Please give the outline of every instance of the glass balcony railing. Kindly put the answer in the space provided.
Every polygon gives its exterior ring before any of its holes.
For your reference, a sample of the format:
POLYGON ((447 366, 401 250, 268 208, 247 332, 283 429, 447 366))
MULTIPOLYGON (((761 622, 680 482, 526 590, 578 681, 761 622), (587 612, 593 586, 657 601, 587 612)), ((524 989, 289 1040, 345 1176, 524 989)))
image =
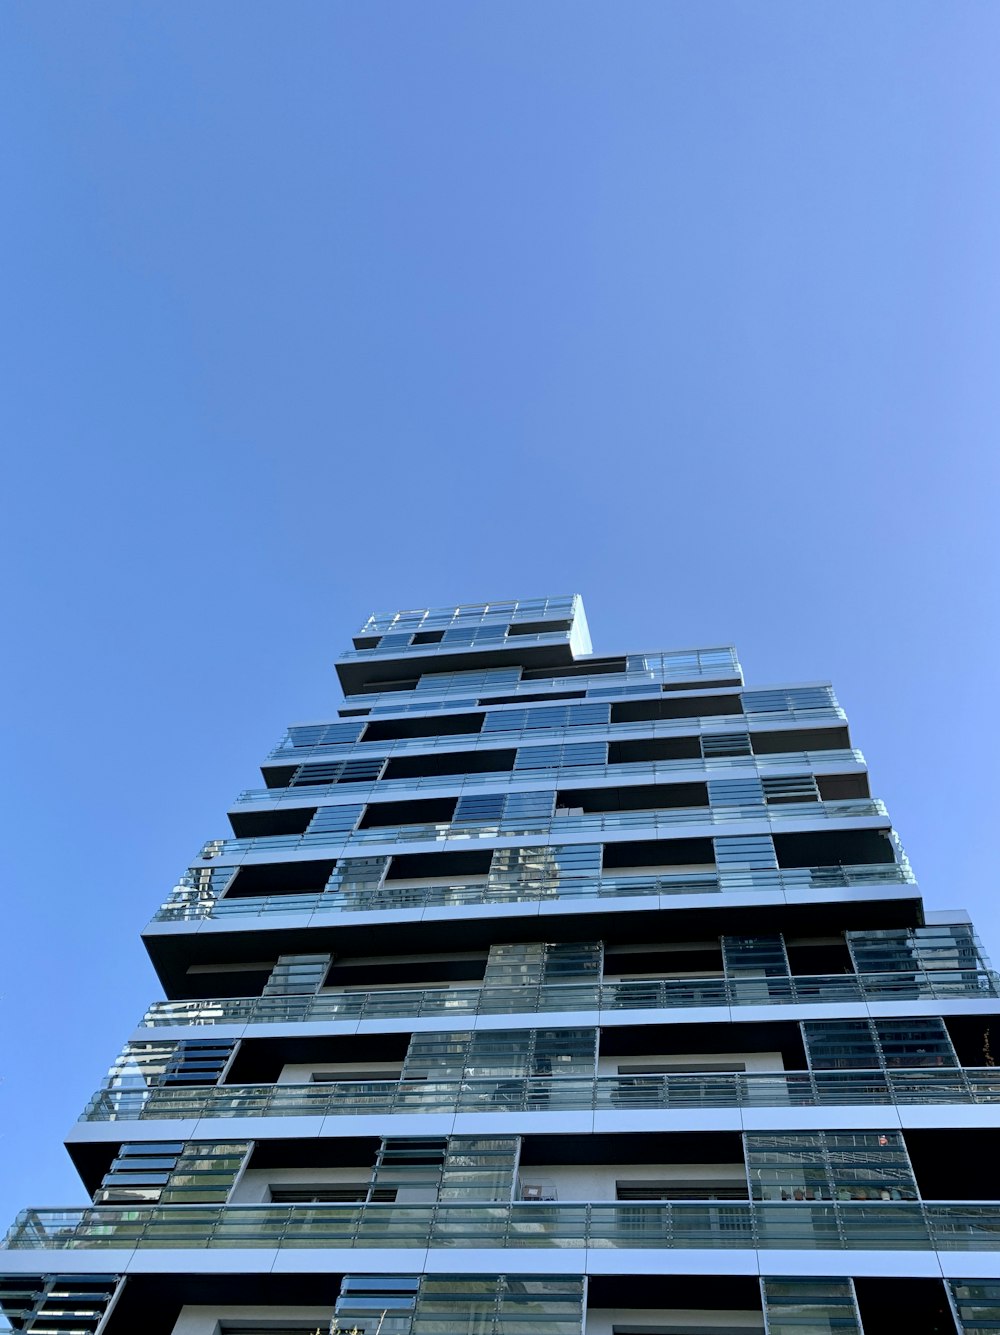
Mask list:
POLYGON ((371 659, 410 659, 414 657, 463 655, 470 651, 518 651, 533 645, 551 645, 568 644, 572 637, 572 627, 567 627, 561 618, 559 627, 530 634, 488 636, 478 635, 470 628, 468 637, 431 643, 404 644, 385 647, 380 645, 364 649, 350 648, 339 653, 335 662, 346 663, 371 659))
POLYGON ((281 802, 307 806, 331 796, 366 803, 374 793, 401 795, 410 791, 442 790, 459 796, 467 789, 497 784, 516 792, 571 783, 579 787, 584 780, 618 781, 628 779, 652 783, 680 772, 713 772, 734 769, 757 771, 763 776, 789 770, 801 773, 834 767, 865 765, 863 753, 854 747, 822 751, 791 752, 758 756, 725 756, 614 764, 600 764, 533 769, 529 771, 504 771, 377 780, 373 782, 250 789, 239 794, 235 805, 281 802))
POLYGON ((390 845, 409 842, 434 843, 520 837, 570 839, 577 835, 588 838, 610 832, 640 829, 654 834, 683 825, 726 825, 736 822, 760 822, 766 827, 791 821, 838 822, 877 817, 889 820, 884 803, 877 799, 858 798, 824 802, 818 801, 772 805, 760 803, 559 815, 536 821, 515 818, 478 822, 449 822, 384 826, 341 831, 211 840, 201 856, 224 863, 238 860, 248 854, 270 854, 318 848, 335 848, 350 857, 360 845, 390 845))
MULTIPOLYGON (((749 725, 765 727, 795 722, 814 724, 828 722, 847 723, 846 713, 839 706, 824 705, 815 707, 791 708, 760 713, 737 713, 686 718, 547 729, 533 728, 486 734, 491 744, 513 747, 527 741, 549 744, 569 741, 620 740, 636 738, 654 738, 725 729, 741 729, 749 725)), ((321 754, 334 758, 355 757, 366 754, 394 756, 439 750, 454 751, 477 749, 483 734, 437 736, 368 743, 351 742, 332 745, 327 743, 295 745, 287 734, 266 758, 270 760, 286 760, 321 754)))
POLYGON ((305 1085, 277 1084, 248 1086, 164 1087, 98 1090, 79 1119, 86 1122, 289 1116, 332 1117, 363 1114, 426 1113, 617 1111, 760 1107, 835 1107, 869 1105, 954 1104, 1000 1104, 1000 1068, 951 1068, 917 1067, 868 1070, 800 1071, 749 1074, 730 1072, 564 1077, 513 1076, 509 1078, 324 1082, 305 1085))
POLYGON ((668 896, 765 890, 822 892, 842 888, 915 884, 914 874, 906 862, 807 868, 734 870, 639 876, 565 878, 541 876, 520 880, 507 876, 486 882, 395 887, 390 880, 372 889, 345 889, 336 883, 329 889, 308 893, 225 899, 197 886, 180 885, 152 919, 161 922, 255 916, 274 913, 313 914, 323 912, 387 912, 437 907, 470 907, 489 904, 561 900, 569 906, 576 901, 637 896, 668 896))
POLYGON ((7 1234, 4 1245, 11 1250, 247 1248, 502 1248, 687 1249, 904 1250, 991 1251, 1000 1249, 1000 1208, 996 1205, 912 1202, 744 1203, 450 1203, 420 1204, 116 1207, 23 1211, 7 1234))
POLYGON ((766 978, 647 979, 605 983, 589 982, 475 988, 470 987, 328 992, 315 995, 287 995, 157 1002, 144 1015, 143 1026, 285 1023, 303 1021, 332 1021, 586 1011, 608 1011, 836 1002, 1000 997, 1000 976, 990 971, 970 969, 855 975, 848 974, 766 978))

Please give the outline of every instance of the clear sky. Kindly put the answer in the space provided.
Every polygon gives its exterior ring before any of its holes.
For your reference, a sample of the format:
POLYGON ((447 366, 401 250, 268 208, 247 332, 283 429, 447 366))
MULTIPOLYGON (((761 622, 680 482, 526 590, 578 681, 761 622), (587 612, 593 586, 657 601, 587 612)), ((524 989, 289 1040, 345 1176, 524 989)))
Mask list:
POLYGON ((735 642, 752 683, 832 679, 933 906, 968 906, 997 957, 995 528, 1000 350, 1000 7, 995 0, 423 0, 8 1, 0 9, 2 439, 8 448, 5 791, 0 1212, 84 1200, 59 1141, 158 988, 137 934, 204 839, 226 833, 225 808, 290 720, 329 716, 338 701, 330 660, 369 610, 578 591, 585 595, 597 652, 735 642))

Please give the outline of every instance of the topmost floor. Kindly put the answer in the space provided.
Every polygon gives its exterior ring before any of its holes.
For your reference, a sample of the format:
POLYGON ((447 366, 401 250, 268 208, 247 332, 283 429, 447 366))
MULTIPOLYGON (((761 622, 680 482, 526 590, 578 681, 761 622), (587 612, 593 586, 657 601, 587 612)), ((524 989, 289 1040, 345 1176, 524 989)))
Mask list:
POLYGON ((554 677, 643 671, 698 677, 717 666, 728 680, 740 680, 733 649, 676 651, 670 654, 633 655, 607 659, 594 657, 583 601, 578 594, 528 600, 507 600, 433 609, 416 609, 371 615, 353 638, 352 647, 340 655, 335 663, 344 694, 353 698, 409 688, 426 676, 440 683, 449 672, 513 670, 518 678, 539 674, 546 683, 554 677))

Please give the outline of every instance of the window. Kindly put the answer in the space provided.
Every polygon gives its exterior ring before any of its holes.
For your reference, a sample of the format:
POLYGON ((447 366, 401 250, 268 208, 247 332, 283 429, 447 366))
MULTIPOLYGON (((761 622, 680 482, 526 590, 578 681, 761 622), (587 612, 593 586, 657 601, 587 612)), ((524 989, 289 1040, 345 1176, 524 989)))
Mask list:
POLYGON ((659 1181, 616 1181, 616 1200, 624 1202, 633 1201, 687 1201, 748 1200, 748 1191, 745 1178, 741 1173, 729 1179, 699 1179, 659 1181))
POLYGON ((378 778, 385 761, 385 757, 369 757, 325 763, 302 764, 295 772, 290 782, 291 787, 324 785, 337 783, 372 782, 378 778))
POLYGON ((607 742, 593 742, 591 743, 569 743, 560 745, 523 747, 518 749, 514 766, 515 770, 588 766, 603 766, 607 763, 607 742))
POLYGON ((386 1070, 366 1070, 362 1069, 331 1072, 313 1072, 310 1077, 311 1083, 334 1083, 348 1081, 398 1081, 402 1075, 402 1068, 386 1070))
POLYGON ((348 745, 358 740, 363 725, 355 722, 340 722, 290 727, 288 731, 287 737, 282 749, 314 748, 348 745))
POLYGON ((395 1189, 383 1188, 370 1191, 366 1183, 353 1186, 343 1186, 318 1184, 310 1186, 269 1186, 270 1203, 275 1204, 361 1204, 369 1202, 391 1203, 396 1200, 397 1193, 395 1189))
POLYGON ((486 715, 483 732, 488 733, 543 729, 560 729, 572 727, 591 727, 608 725, 610 716, 610 706, 606 704, 583 703, 560 706, 497 710, 486 715))

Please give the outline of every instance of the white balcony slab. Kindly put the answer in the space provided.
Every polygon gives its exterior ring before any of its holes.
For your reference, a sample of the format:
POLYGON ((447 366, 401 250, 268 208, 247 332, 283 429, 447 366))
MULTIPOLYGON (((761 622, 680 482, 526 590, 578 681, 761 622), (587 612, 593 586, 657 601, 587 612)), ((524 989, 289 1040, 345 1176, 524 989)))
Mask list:
POLYGON ((270 1260, 266 1268, 270 1273, 291 1274, 299 1273, 360 1274, 418 1274, 426 1268, 426 1259, 429 1254, 424 1247, 402 1248, 369 1248, 283 1247, 269 1254, 270 1260))
POLYGON ((539 901, 539 911, 541 916, 561 916, 584 915, 597 913, 638 911, 643 910, 648 912, 656 909, 658 896, 654 895, 636 896, 577 896, 565 895, 558 898, 547 899, 539 901))
POLYGON ((832 886, 808 889, 789 888, 786 893, 786 904, 845 903, 854 903, 889 900, 911 900, 920 898, 920 893, 915 883, 873 883, 853 886, 832 886))
POLYGON ((322 1134, 326 1137, 401 1135, 428 1136, 446 1136, 451 1134, 456 1120, 454 1113, 446 1112, 416 1114, 400 1113, 391 1114, 385 1113, 331 1115, 322 1119, 322 1134))
POLYGON ((119 1274, 125 1272, 135 1249, 72 1249, 50 1248, 14 1249, 0 1248, 0 1272, 16 1275, 27 1274, 119 1274))
POLYGON ((948 1279, 995 1280, 1000 1279, 1000 1252, 951 1250, 937 1253, 942 1273, 948 1279))
POLYGON ((894 1018, 908 1018, 914 1016, 938 1016, 971 1014, 994 1015, 1000 1014, 1000 998, 971 996, 942 999, 923 999, 890 1001, 871 999, 868 1004, 870 1013, 873 1017, 894 1018))
POLYGON ((421 905, 413 908, 382 909, 365 912, 355 911, 318 910, 309 915, 305 924, 300 921, 299 926, 320 927, 343 929, 354 926, 369 927, 384 921, 396 924, 421 921, 425 910, 421 905))
POLYGON ((206 920, 203 925, 203 932, 208 935, 223 934, 253 930, 271 930, 276 931, 300 929, 309 923, 309 915, 301 912, 283 911, 274 910, 258 914, 232 914, 206 920))
MULTIPOLYGON (((181 1260, 184 1273, 210 1274, 264 1274, 271 1270, 280 1251, 273 1247, 252 1247, 236 1248, 214 1247, 192 1248, 145 1248, 137 1247, 125 1267, 125 1274, 170 1274, 179 1272, 181 1260)), ((89 1254, 92 1269, 99 1261, 103 1270, 103 1253, 98 1249, 90 1249, 89 1254)))
POLYGON ((564 1132, 568 1134, 589 1134, 593 1128, 593 1114, 590 1110, 542 1114, 537 1111, 525 1111, 513 1108, 504 1111, 477 1113, 465 1112, 455 1115, 453 1134, 473 1136, 486 1135, 526 1135, 542 1133, 564 1132))
POLYGON ((796 1249, 762 1249, 757 1252, 761 1274, 772 1276, 814 1276, 821 1277, 875 1276, 904 1278, 915 1277, 940 1278, 939 1254, 931 1250, 867 1250, 808 1248, 796 1249))
POLYGON ((454 1119, 454 1134, 473 1135, 550 1134, 556 1133, 575 1134, 589 1134, 594 1126, 594 1114, 588 1110, 541 1110, 521 1111, 513 1109, 509 1111, 459 1113, 454 1119))
POLYGON ((586 1254, 586 1273, 590 1275, 721 1275, 758 1274, 758 1252, 748 1248, 612 1248, 590 1247, 586 1254))
POLYGON ((868 1007, 862 999, 842 1001, 748 1005, 744 1004, 733 1005, 730 1014, 733 1022, 760 1023, 773 1023, 781 1021, 790 1021, 848 1019, 865 1019, 868 1015, 868 1007))
POLYGON ((111 1142, 157 1140, 187 1140, 194 1139, 199 1119, 158 1119, 93 1121, 75 1123, 64 1137, 64 1144, 106 1143, 111 1142))
POLYGON ((598 1110, 594 1115, 594 1132, 600 1132, 716 1130, 729 1131, 741 1131, 740 1108, 638 1109, 624 1108, 612 1110, 598 1110))
POLYGON ((158 936, 179 936, 196 934, 207 919, 178 919, 160 920, 154 919, 147 923, 141 934, 143 938, 158 936))
MULTIPOLYGON (((521 918, 538 916, 540 902, 534 899, 525 901, 466 905, 452 905, 428 906, 421 911, 421 920, 429 922, 438 921, 457 921, 480 917, 497 918, 521 918)), ((392 921, 398 920, 393 912, 392 921)))
POLYGON ((928 1103, 900 1105, 898 1110, 901 1125, 905 1128, 1000 1128, 1000 1103, 968 1105, 928 1103))
POLYGON ((682 1275, 856 1276, 1000 1279, 1000 1252, 799 1248, 658 1248, 550 1246, 497 1248, 491 1247, 342 1247, 215 1247, 106 1249, 98 1247, 0 1250, 0 1269, 9 1274, 86 1273, 164 1274, 367 1273, 499 1274, 682 1275))
POLYGON ((891 1105, 837 1105, 816 1107, 787 1106, 781 1107, 746 1107, 742 1109, 742 1124, 745 1131, 806 1132, 817 1130, 868 1130, 899 1129, 900 1123, 897 1107, 891 1105))
POLYGON ((579 1275, 585 1273, 587 1252, 584 1248, 555 1246, 543 1248, 512 1247, 508 1248, 432 1248, 427 1251, 424 1267, 429 1274, 550 1274, 579 1275))
MULTIPOLYGON (((428 1032, 447 1032, 457 1028, 466 1029, 475 1027, 476 1016, 460 1012, 453 1015, 437 1015, 411 1018, 403 1017, 388 1017, 357 1020, 354 1032, 361 1034, 428 1032)), ((511 1017, 511 1028, 515 1019, 520 1017, 511 1017)))
MULTIPOLYGON (((682 1024, 728 1023, 734 1016, 728 1003, 715 1006, 624 1008, 606 1008, 599 1011, 594 1023, 604 1027, 647 1025, 665 1026, 682 1024)), ((778 1018, 772 1013, 778 1008, 771 1007, 769 1019, 778 1018)))
MULTIPOLYGON (((209 1038, 219 1041, 236 1041, 244 1037, 247 1029, 247 1022, 236 1023, 204 1024, 176 1024, 152 1026, 138 1026, 130 1035, 129 1042, 140 1042, 161 1041, 170 1042, 200 1038, 209 1038)), ((256 1030, 259 1037, 260 1026, 256 1030)), ((297 1026, 296 1032, 302 1032, 297 1026)))
MULTIPOLYGON (((206 1117, 197 1121, 192 1138, 205 1140, 309 1138, 321 1136, 325 1118, 321 1116, 248 1116, 230 1118, 206 1117)), ((161 1129, 166 1125, 175 1125, 160 1122, 161 1129)))

